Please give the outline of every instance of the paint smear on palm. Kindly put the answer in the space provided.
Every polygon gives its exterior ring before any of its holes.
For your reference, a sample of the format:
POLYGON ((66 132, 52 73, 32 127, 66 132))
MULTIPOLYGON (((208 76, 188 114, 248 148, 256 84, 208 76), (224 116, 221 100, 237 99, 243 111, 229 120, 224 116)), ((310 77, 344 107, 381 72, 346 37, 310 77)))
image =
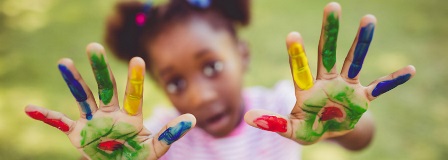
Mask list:
POLYGON ((298 87, 303 90, 307 90, 313 86, 313 80, 310 69, 308 63, 308 61, 302 46, 300 43, 294 43, 289 47, 288 52, 290 57, 291 71, 292 69, 293 78, 298 87))
POLYGON ((171 145, 172 143, 176 141, 187 131, 191 128, 192 123, 190 122, 184 121, 179 122, 176 126, 170 127, 163 132, 159 137, 158 140, 160 141, 164 141, 167 145, 171 145))
POLYGON ((350 78, 355 78, 359 73, 361 69, 368 50, 373 37, 374 29, 374 23, 370 23, 364 27, 361 28, 360 31, 355 49, 353 56, 352 64, 351 64, 349 69, 348 76, 350 78))
POLYGON ((326 131, 341 131, 353 129, 356 124, 367 109, 369 104, 366 98, 357 95, 354 89, 341 80, 337 80, 326 84, 324 89, 314 92, 311 98, 304 101, 302 108, 305 114, 305 122, 299 126, 295 132, 297 139, 307 142, 313 142, 319 139, 326 131), (331 105, 336 104, 342 105, 342 108, 331 105))
POLYGON ((287 131, 287 121, 283 118, 274 116, 264 115, 260 117, 259 117, 253 121, 257 126, 258 127, 264 130, 275 132, 281 132, 283 133, 287 131))
POLYGON ((334 66, 336 62, 336 55, 337 39, 339 27, 339 21, 337 15, 335 15, 335 12, 331 12, 327 17, 327 20, 324 29, 324 45, 322 51, 322 60, 323 64, 327 71, 329 73, 334 66))
POLYGON ((25 113, 32 118, 43 122, 50 125, 51 126, 55 127, 64 132, 68 132, 69 130, 69 126, 67 124, 60 120, 47 118, 46 119, 45 115, 38 111, 30 111, 25 113))
POLYGON ((137 137, 138 131, 133 125, 123 122, 116 122, 111 118, 97 118, 88 122, 81 132, 81 139, 80 143, 82 147, 84 152, 92 159, 126 159, 130 160, 135 159, 146 159, 149 155, 149 150, 147 144, 140 144, 137 137))
POLYGON ((406 82, 411 78, 411 74, 404 74, 406 75, 402 75, 394 79, 390 80, 383 81, 378 83, 377 85, 372 92, 372 96, 376 97, 384 93, 389 91, 394 88, 406 82))
POLYGON ((142 66, 137 65, 132 68, 131 69, 131 74, 128 80, 128 87, 125 94, 124 107, 125 111, 129 114, 132 115, 136 115, 138 112, 141 103, 143 91, 144 73, 142 66))
POLYGON ((76 79, 72 73, 65 65, 59 64, 58 67, 62 75, 72 94, 75 98, 79 104, 81 108, 82 112, 86 114, 86 119, 91 120, 92 118, 92 112, 90 108, 90 105, 86 102, 87 98, 87 95, 82 86, 76 79))
POLYGON ((105 105, 109 104, 113 96, 114 92, 113 88, 113 84, 111 80, 108 67, 103 54, 97 53, 91 53, 91 60, 92 66, 99 90, 99 97, 100 99, 105 105))

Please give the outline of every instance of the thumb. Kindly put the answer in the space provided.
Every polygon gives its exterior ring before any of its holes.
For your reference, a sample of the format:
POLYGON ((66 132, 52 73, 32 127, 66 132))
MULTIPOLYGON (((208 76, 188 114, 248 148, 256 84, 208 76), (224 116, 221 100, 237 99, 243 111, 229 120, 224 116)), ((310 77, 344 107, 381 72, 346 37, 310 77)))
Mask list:
POLYGON ((167 152, 171 144, 178 140, 179 139, 187 132, 196 125, 196 118, 191 114, 184 114, 172 120, 162 128, 159 132, 152 140, 153 145, 156 158, 159 158, 167 152))
POLYGON ((254 127, 269 131, 276 132, 281 135, 287 138, 291 138, 292 132, 292 127, 289 118, 287 118, 277 113, 266 110, 256 109, 252 109, 245 114, 244 119, 246 123, 254 127))

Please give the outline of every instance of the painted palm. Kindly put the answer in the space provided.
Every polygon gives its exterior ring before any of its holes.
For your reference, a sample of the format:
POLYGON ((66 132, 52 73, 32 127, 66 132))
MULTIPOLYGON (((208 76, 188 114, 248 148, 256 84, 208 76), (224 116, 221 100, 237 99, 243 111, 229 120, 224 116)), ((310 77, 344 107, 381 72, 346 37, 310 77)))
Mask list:
POLYGON ((119 108, 115 82, 110 68, 107 63, 103 47, 98 44, 94 43, 87 46, 87 51, 97 83, 98 83, 99 105, 96 103, 92 93, 81 77, 81 76, 70 59, 62 59, 59 63, 59 69, 72 94, 78 103, 79 108, 81 112, 81 118, 75 122, 60 113, 43 108, 30 105, 26 107, 25 112, 31 117, 55 127, 67 134, 73 145, 86 157, 90 159, 156 159, 164 154, 168 149, 171 144, 177 140, 195 125, 195 119, 191 114, 183 115, 175 119, 166 125, 159 134, 153 135, 143 126, 142 109, 143 86, 145 69, 145 62, 140 58, 133 58, 130 62, 129 67, 128 82, 124 99, 124 108, 119 108))
POLYGON ((415 74, 415 70, 413 66, 408 66, 397 71, 387 76, 378 79, 365 87, 361 85, 358 79, 363 63, 373 36, 376 20, 374 16, 368 15, 362 18, 358 32, 354 42, 346 58, 340 74, 337 73, 336 64, 336 45, 339 27, 340 7, 338 3, 331 3, 325 7, 322 30, 319 46, 317 78, 313 79, 303 45, 303 41, 299 33, 293 32, 288 35, 287 42, 290 66, 293 79, 295 84, 296 96, 296 104, 288 118, 268 111, 257 110, 249 111, 246 115, 246 121, 253 126, 266 130, 277 132, 286 137, 294 140, 302 144, 311 144, 323 139, 345 134, 352 130, 362 116, 367 110, 371 101, 380 95, 406 82, 415 74))

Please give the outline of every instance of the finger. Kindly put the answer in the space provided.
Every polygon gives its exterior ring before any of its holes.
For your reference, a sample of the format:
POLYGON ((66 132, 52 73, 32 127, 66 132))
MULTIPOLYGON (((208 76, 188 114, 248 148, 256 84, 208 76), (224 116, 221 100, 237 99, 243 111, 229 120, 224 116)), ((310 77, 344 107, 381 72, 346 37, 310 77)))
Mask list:
POLYGON ((278 114, 270 111, 258 109, 252 109, 245 114, 244 119, 246 123, 254 127, 273 132, 275 132, 284 137, 295 141, 302 145, 306 145, 315 143, 324 138, 324 129, 322 125, 319 125, 313 122, 315 118, 309 117, 303 112, 299 114, 295 114, 295 116, 287 117, 278 114))
POLYGON ((292 127, 287 118, 278 114, 277 113, 265 110, 257 109, 253 109, 245 113, 244 119, 246 123, 254 127, 269 131, 276 132, 281 135, 287 138, 291 138, 292 132, 292 127))
POLYGON ((81 115, 81 118, 85 118, 86 119, 91 120, 93 116, 92 116, 97 110, 97 106, 92 94, 90 90, 75 67, 72 60, 64 58, 65 59, 61 59, 58 63, 58 67, 62 76, 70 90, 72 94, 75 98, 78 103, 78 106, 80 110, 81 115))
POLYGON ((153 138, 154 150, 156 158, 158 158, 165 154, 168 149, 169 149, 170 145, 179 139, 187 132, 196 125, 196 120, 194 116, 190 114, 185 114, 176 118, 163 127, 163 129, 153 138))
POLYGON ((346 58, 341 72, 341 76, 345 78, 354 80, 357 82, 359 76, 358 75, 361 69, 368 50, 373 37, 374 30, 376 23, 376 18, 372 15, 367 15, 362 18, 362 19, 360 23, 360 26, 356 37, 348 54, 346 58))
POLYGON ((89 57, 94 74, 98 85, 98 89, 100 102, 100 109, 107 111, 114 111, 119 109, 117 96, 116 85, 114 77, 110 68, 107 62, 106 55, 104 49, 100 44, 96 43, 92 43, 87 46, 87 53, 89 57))
POLYGON ((25 107, 25 111, 28 116, 36 120, 42 121, 43 122, 60 130, 66 134, 69 134, 73 129, 75 125, 75 122, 67 117, 61 113, 53 111, 43 108, 31 105, 29 105, 25 107))
POLYGON ((313 85, 313 79, 309 66, 308 62, 303 46, 303 41, 299 33, 295 32, 291 32, 288 36, 286 40, 288 50, 290 66, 291 72, 295 83, 296 89, 305 90, 310 89, 313 85))
POLYGON ((373 82, 366 88, 369 100, 373 100, 379 96, 380 95, 387 92, 400 85, 406 82, 415 75, 416 71, 414 66, 410 65, 399 70, 385 77, 380 78, 373 82))
POLYGON ((126 113, 130 115, 137 115, 141 113, 142 111, 142 104, 143 86, 145 70, 145 64, 144 60, 139 57, 134 57, 134 58, 130 60, 129 68, 128 73, 128 79, 127 86, 124 99, 124 106, 123 108, 126 113))
POLYGON ((332 2, 327 5, 324 10, 324 15, 321 33, 319 45, 318 50, 318 70, 317 79, 331 79, 337 77, 336 66, 336 53, 337 39, 339 28, 339 20, 341 13, 341 8, 339 4, 335 2, 332 2))

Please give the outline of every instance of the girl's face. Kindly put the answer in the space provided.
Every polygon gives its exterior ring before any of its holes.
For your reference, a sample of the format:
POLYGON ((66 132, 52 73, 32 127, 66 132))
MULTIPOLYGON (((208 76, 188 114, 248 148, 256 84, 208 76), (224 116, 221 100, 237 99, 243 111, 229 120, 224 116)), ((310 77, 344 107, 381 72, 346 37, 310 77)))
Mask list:
POLYGON ((148 47, 150 55, 152 71, 157 82, 163 89, 170 100, 180 113, 192 113, 197 119, 197 125, 213 136, 218 137, 222 137, 228 134, 239 124, 242 119, 244 110, 241 92, 243 76, 248 60, 248 53, 243 44, 236 42, 229 33, 229 32, 223 29, 215 29, 201 19, 193 18, 186 23, 179 23, 171 26, 158 35, 156 39, 149 43, 148 47))

